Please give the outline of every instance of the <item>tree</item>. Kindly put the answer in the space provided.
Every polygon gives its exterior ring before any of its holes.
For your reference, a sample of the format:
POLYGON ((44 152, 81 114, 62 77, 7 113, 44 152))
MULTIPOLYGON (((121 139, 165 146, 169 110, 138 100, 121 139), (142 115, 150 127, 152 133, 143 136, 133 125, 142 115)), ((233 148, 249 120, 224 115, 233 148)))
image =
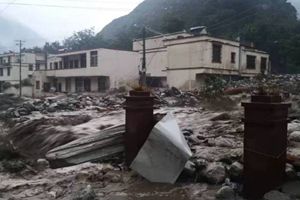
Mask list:
POLYGON ((107 46, 106 42, 102 39, 101 35, 96 35, 93 27, 89 29, 87 29, 77 32, 76 32, 70 37, 65 40, 64 41, 63 43, 65 48, 66 48, 69 50, 80 50, 96 48, 105 47, 107 46))

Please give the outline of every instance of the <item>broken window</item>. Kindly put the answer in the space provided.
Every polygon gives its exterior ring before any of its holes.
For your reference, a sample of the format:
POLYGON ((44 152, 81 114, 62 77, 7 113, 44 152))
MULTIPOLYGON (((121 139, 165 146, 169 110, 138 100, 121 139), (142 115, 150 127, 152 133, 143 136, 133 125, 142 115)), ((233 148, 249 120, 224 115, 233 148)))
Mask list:
POLYGON ((36 81, 36 89, 39 90, 40 88, 40 81, 36 81))
POLYGON ((249 69, 255 69, 256 67, 256 56, 247 55, 247 64, 246 68, 249 69))
POLYGON ((221 63, 221 59, 222 45, 220 44, 213 44, 212 55, 212 62, 215 63, 221 63))
POLYGON ((7 68, 7 76, 10 76, 11 72, 11 69, 9 68, 7 68))
POLYGON ((265 73, 265 72, 267 68, 267 58, 263 57, 261 59, 261 73, 265 73))
POLYGON ((98 52, 96 51, 91 51, 90 54, 91 59, 90 57, 90 63, 91 67, 96 67, 98 64, 98 52))
POLYGON ((237 53, 233 52, 231 54, 231 63, 236 63, 236 54, 237 53))

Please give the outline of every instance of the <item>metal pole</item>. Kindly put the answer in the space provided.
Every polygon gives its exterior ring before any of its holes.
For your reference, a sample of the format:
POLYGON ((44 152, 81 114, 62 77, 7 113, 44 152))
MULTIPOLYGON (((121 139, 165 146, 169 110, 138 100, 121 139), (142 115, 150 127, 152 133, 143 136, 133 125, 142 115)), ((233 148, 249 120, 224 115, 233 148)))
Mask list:
POLYGON ((17 45, 19 45, 19 97, 23 96, 22 95, 22 40, 19 40, 17 45))
POLYGON ((146 86, 146 27, 143 27, 143 52, 142 67, 141 78, 140 76, 141 80, 141 86, 144 87, 146 86))

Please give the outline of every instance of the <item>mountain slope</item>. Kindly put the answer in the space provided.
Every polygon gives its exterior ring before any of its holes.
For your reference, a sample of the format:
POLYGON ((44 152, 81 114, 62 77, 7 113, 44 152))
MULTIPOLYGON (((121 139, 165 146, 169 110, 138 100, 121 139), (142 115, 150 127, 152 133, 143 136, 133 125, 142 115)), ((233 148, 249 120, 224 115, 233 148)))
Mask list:
POLYGON ((40 45, 44 44, 44 39, 38 34, 29 28, 20 23, 13 20, 7 19, 3 17, 0 17, 0 52, 4 50, 11 50, 16 48, 15 41, 16 40, 21 40, 19 39, 26 41, 25 46, 28 47, 34 46, 36 45, 40 45))
POLYGON ((113 21, 105 27, 98 35, 104 39, 110 41, 112 48, 131 49, 131 40, 141 36, 141 27, 145 25, 161 32, 169 32, 182 30, 184 28, 188 29, 193 26, 203 25, 208 27, 208 30, 211 35, 234 39, 239 36, 245 41, 250 41, 255 43, 257 48, 270 52, 272 55, 274 69, 280 71, 288 66, 290 61, 287 57, 286 45, 288 39, 294 37, 295 33, 300 33, 300 24, 297 20, 297 11, 293 5, 285 0, 183 0, 145 0, 129 14, 113 21))

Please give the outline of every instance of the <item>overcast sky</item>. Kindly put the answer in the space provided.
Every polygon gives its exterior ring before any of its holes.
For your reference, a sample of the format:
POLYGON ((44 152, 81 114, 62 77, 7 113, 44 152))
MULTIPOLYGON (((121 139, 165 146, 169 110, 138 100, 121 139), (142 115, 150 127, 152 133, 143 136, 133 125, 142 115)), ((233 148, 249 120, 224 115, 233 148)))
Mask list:
POLYGON ((88 28, 94 27, 97 32, 101 30, 103 27, 114 19, 127 14, 134 9, 137 5, 144 0, 0 0, 0 16, 16 20, 26 25, 38 33, 46 39, 51 41, 56 40, 61 40, 71 35, 75 31, 79 31, 88 28))
MULTIPOLYGON (((137 5, 144 0, 0 0, 0 15, 9 18, 14 19, 26 25, 38 33, 47 40, 51 41, 58 40, 62 40, 70 35, 75 31, 84 30, 82 29, 94 27, 97 32, 101 30, 104 26, 114 19, 127 14, 134 9, 137 5)), ((300 0, 289 0, 299 5, 300 7, 300 0)))

